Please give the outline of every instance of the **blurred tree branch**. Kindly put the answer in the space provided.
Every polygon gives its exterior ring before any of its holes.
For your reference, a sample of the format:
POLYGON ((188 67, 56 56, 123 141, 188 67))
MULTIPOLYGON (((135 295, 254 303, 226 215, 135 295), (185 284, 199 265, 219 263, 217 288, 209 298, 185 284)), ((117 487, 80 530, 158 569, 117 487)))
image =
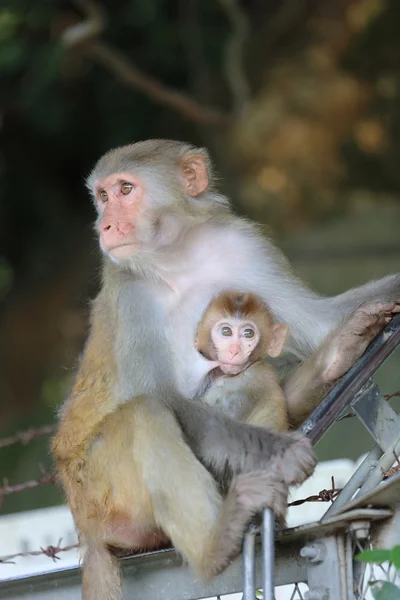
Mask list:
POLYGON ((232 123, 232 119, 217 110, 202 106, 193 99, 180 92, 169 88, 160 82, 142 72, 125 56, 119 51, 103 42, 94 42, 89 45, 88 50, 89 54, 109 70, 119 79, 129 87, 140 90, 157 103, 162 104, 179 113, 186 118, 201 124, 222 127, 228 126, 232 123))
POLYGON ((166 106, 188 119, 202 124, 220 127, 227 127, 233 122, 232 118, 215 109, 202 106, 195 100, 179 91, 169 88, 154 78, 147 75, 134 65, 130 59, 117 49, 101 41, 94 41, 104 29, 105 23, 103 12, 98 5, 90 0, 74 0, 75 5, 84 13, 85 17, 83 22, 67 28, 61 36, 62 43, 69 48, 81 46, 83 51, 110 71, 122 82, 129 87, 143 92, 156 103, 166 106))
POLYGON ((87 17, 79 23, 73 25, 64 30, 62 34, 62 41, 65 46, 69 47, 73 47, 96 37, 102 33, 105 27, 105 17, 103 9, 91 0, 74 0, 74 3, 87 17))
POLYGON ((235 114, 240 114, 245 107, 250 95, 250 88, 246 76, 244 66, 244 49, 249 33, 249 24, 245 13, 237 0, 219 0, 219 1, 232 25, 232 30, 227 42, 225 50, 225 59, 224 63, 225 77, 232 93, 234 102, 234 110, 235 114))

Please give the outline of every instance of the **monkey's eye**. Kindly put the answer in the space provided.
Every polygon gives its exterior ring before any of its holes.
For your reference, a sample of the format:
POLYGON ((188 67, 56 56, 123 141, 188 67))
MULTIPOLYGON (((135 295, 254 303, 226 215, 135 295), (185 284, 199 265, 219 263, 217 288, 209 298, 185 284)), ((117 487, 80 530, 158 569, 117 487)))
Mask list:
POLYGON ((108 197, 107 192, 103 189, 104 190, 100 190, 98 194, 103 203, 108 201, 108 197))
POLYGON ((232 331, 230 327, 226 326, 222 326, 224 327, 221 327, 220 332, 223 336, 228 337, 230 337, 232 335, 232 331))
POLYGON ((255 334, 254 330, 250 328, 246 328, 242 333, 243 337, 248 338, 250 339, 254 337, 255 334))
POLYGON ((121 191, 123 195, 127 195, 132 191, 134 186, 131 183, 127 182, 123 182, 121 185, 121 191))

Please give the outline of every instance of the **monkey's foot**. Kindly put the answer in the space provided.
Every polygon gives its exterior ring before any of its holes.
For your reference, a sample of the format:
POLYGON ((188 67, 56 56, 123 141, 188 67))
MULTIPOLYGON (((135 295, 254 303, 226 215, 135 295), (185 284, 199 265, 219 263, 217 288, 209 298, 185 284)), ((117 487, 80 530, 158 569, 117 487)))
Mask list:
POLYGON ((285 519, 287 511, 288 493, 288 487, 279 475, 275 473, 267 471, 253 471, 248 473, 239 475, 235 480, 232 485, 230 493, 235 493, 237 501, 249 515, 258 513, 265 508, 270 508, 282 527, 285 523, 285 519))
POLYGON ((400 304, 393 302, 376 302, 363 305, 356 309, 331 337, 322 353, 321 360, 322 370, 322 378, 325 383, 333 382, 346 373, 364 352, 370 343, 383 328, 391 320, 395 314, 400 312, 400 304))

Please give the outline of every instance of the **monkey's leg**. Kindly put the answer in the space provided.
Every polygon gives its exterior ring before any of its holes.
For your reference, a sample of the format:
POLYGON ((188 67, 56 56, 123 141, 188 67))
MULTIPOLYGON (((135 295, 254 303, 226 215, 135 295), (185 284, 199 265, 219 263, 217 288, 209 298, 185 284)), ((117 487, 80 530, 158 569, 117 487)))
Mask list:
POLYGON ((184 441, 179 427, 171 412, 162 402, 142 395, 117 408, 103 420, 98 429, 98 434, 88 449, 80 508, 76 520, 84 546, 83 569, 83 600, 119 600, 121 596, 121 581, 118 560, 108 551, 108 546, 138 550, 158 549, 169 538, 194 568, 201 570, 203 558, 208 556, 209 541, 218 522, 222 501, 216 482, 211 475, 197 460, 184 441))
MULTIPOLYGON (((107 545, 136 549, 157 548, 168 537, 197 573, 207 577, 219 572, 240 549, 241 541, 246 526, 252 515, 270 506, 279 519, 284 520, 287 504, 287 483, 302 480, 312 471, 314 460, 308 441, 297 436, 275 436, 267 431, 232 421, 239 429, 230 431, 229 436, 240 432, 240 427, 252 431, 253 454, 259 454, 259 460, 249 462, 263 465, 263 471, 239 475, 233 482, 224 501, 221 495, 217 483, 211 474, 192 452, 174 415, 162 400, 141 396, 123 405, 105 417, 97 437, 88 449, 79 514, 75 515, 78 527, 87 547, 83 563, 84 570, 83 587, 85 600, 120 600, 120 578, 117 560, 107 551, 107 545), (260 447, 257 433, 272 438, 272 453, 260 447)), ((207 431, 206 442, 207 448, 213 437, 211 417, 211 429, 207 431)), ((214 433, 227 424, 222 419, 214 433)))
POLYGON ((168 539, 158 527, 154 520, 151 499, 144 483, 139 463, 141 451, 140 447, 136 447, 134 441, 137 431, 136 405, 134 401, 117 407, 98 424, 97 433, 87 450, 85 457, 85 468, 80 487, 80 503, 71 506, 83 551, 83 600, 121 600, 121 579, 118 559, 108 550, 109 546, 140 551, 156 549, 164 545, 168 539))
POLYGON ((334 331, 327 338, 319 347, 314 357, 299 367, 288 379, 284 386, 290 424, 296 428, 309 416, 336 381, 340 377, 359 359, 370 343, 396 313, 400 312, 400 305, 394 302, 382 303, 378 302, 360 306, 334 331))
POLYGON ((228 566, 229 562, 239 554, 242 546, 243 536, 251 518, 267 506, 272 509, 281 526, 285 526, 288 497, 288 488, 280 476, 272 468, 271 472, 265 471, 255 471, 237 476, 232 482, 222 508, 219 520, 212 539, 208 552, 209 559, 204 563, 199 571, 206 579, 216 575, 228 566))
POLYGON ((221 497, 216 482, 209 472, 195 457, 183 438, 181 430, 175 418, 163 403, 144 397, 136 407, 136 428, 132 455, 140 468, 143 479, 151 499, 155 522, 168 536, 176 547, 199 575, 208 577, 220 572, 239 551, 246 526, 252 516, 266 506, 271 507, 278 518, 284 519, 287 506, 287 486, 276 472, 257 472, 239 476, 232 484, 225 500, 221 497))

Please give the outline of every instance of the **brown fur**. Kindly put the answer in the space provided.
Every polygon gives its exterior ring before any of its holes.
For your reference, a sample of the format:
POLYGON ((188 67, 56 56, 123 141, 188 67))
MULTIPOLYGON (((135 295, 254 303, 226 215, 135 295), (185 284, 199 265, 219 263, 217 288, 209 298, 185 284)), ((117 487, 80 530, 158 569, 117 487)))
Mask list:
MULTIPOLYGON (((289 321, 291 348, 303 358, 311 355, 326 335, 363 301, 389 296, 398 299, 399 279, 393 276, 334 298, 320 299, 293 277, 280 253, 252 224, 232 214, 227 199, 214 191, 215 181, 207 153, 190 145, 164 140, 151 140, 113 150, 100 159, 87 182, 95 198, 94 184, 106 176, 128 171, 143 183, 144 199, 138 220, 134 223, 135 245, 131 255, 116 264, 105 249, 103 287, 91 310, 91 330, 71 395, 60 412, 59 428, 51 444, 56 464, 85 551, 83 565, 83 600, 120 600, 121 584, 117 562, 108 550, 108 544, 134 549, 159 548, 168 537, 199 574, 209 577, 223 569, 239 551, 247 520, 265 506, 270 506, 280 519, 286 512, 287 486, 304 480, 313 471, 315 460, 309 441, 293 433, 273 434, 264 428, 241 423, 205 405, 188 400, 175 382, 188 364, 186 349, 194 351, 191 338, 203 306, 223 284, 226 289, 243 286, 242 272, 246 272, 246 289, 259 292, 269 303, 276 318, 289 321), (220 492, 220 484, 227 471, 234 475, 225 499, 220 492), (186 325, 180 333, 174 325, 182 322, 186 325), (245 271, 235 269, 239 258, 245 271), (174 328, 166 333, 170 320, 174 328)), ((376 309, 372 325, 367 325, 364 318, 354 324, 351 337, 342 329, 338 338, 334 337, 288 388, 291 412, 295 417, 318 400, 324 376, 340 373, 343 353, 347 362, 358 353, 361 330, 381 324, 382 311, 394 311, 394 305, 384 305, 376 309), (307 387, 313 387, 312 404, 307 387)), ((97 200, 97 232, 101 235, 102 214, 97 200)))
MULTIPOLYGON (((112 409, 111 391, 101 369, 111 357, 106 352, 96 364, 92 363, 89 379, 84 377, 86 361, 82 364, 69 404, 63 414, 60 428, 52 442, 52 450, 84 550, 83 571, 83 599, 88 600, 116 600, 120 598, 121 584, 118 563, 106 548, 112 546, 140 551, 162 547, 169 538, 200 577, 210 577, 218 573, 240 549, 243 533, 249 518, 264 506, 271 506, 278 518, 285 519, 287 487, 277 467, 268 472, 239 476, 233 484, 224 503, 215 480, 194 456, 184 440, 180 428, 170 411, 161 403, 144 396, 112 409)), ((96 339, 92 334, 87 351, 89 355, 96 339)))
MULTIPOLYGON (((180 216, 174 222, 179 226, 170 243, 172 249, 163 250, 156 258, 180 257, 182 249, 176 254, 176 246, 183 232, 208 220, 227 223, 230 219, 227 201, 216 193, 203 199, 205 187, 213 178, 207 168, 209 158, 200 150, 180 143, 159 141, 135 145, 112 151, 100 160, 89 181, 93 195, 95 182, 107 175, 135 168, 135 174, 152 188, 151 204, 145 205, 139 220, 144 247, 139 246, 129 265, 105 259, 102 290, 94 302, 91 313, 91 330, 71 394, 60 412, 59 426, 51 446, 60 480, 64 487, 84 551, 83 566, 83 600, 120 600, 121 581, 117 562, 108 551, 108 546, 138 550, 160 548, 169 539, 200 576, 210 577, 223 569, 240 550, 241 540, 248 520, 265 506, 270 506, 279 519, 284 519, 288 484, 303 481, 313 470, 315 460, 309 443, 295 435, 277 436, 261 428, 251 427, 183 398, 173 387, 173 372, 166 380, 156 363, 169 348, 163 338, 163 319, 156 315, 157 304, 151 295, 155 285, 157 290, 169 289, 155 268, 151 245, 165 214, 180 216), (234 475, 226 499, 221 495, 219 478, 225 477, 227 468, 234 475)), ((102 217, 99 209, 96 227, 100 231, 102 217)), ((164 235, 170 235, 172 224, 168 221, 164 235)))
POLYGON ((204 402, 233 417, 250 424, 267 427, 274 432, 285 431, 289 428, 285 396, 279 384, 278 377, 273 367, 263 361, 269 354, 269 343, 273 321, 273 317, 267 304, 254 294, 227 290, 221 293, 210 302, 198 326, 196 338, 196 347, 205 357, 211 360, 217 360, 217 353, 211 338, 211 331, 215 323, 222 319, 237 318, 250 319, 258 328, 260 335, 260 340, 250 356, 251 365, 242 372, 233 376, 220 375, 213 383, 202 398, 204 402))

